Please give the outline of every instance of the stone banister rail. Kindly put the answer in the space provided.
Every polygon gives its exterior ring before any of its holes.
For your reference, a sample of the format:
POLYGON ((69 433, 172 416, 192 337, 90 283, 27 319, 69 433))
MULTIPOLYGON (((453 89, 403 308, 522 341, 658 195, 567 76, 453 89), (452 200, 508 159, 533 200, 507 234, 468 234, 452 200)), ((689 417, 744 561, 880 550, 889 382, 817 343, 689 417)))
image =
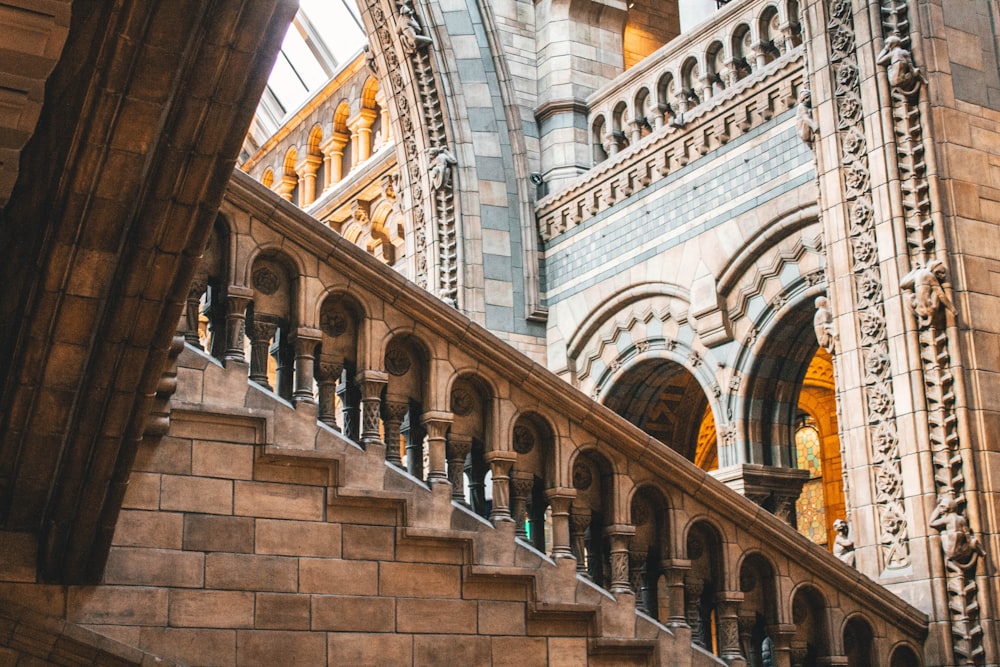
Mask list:
MULTIPOLYGON (((451 485, 451 496, 495 523, 516 521, 519 536, 557 558, 576 558, 578 572, 615 594, 636 595, 636 607, 665 624, 691 628, 694 644, 717 648, 724 660, 740 657, 737 628, 762 617, 777 650, 796 651, 808 640, 832 657, 844 655, 844 624, 863 622, 878 641, 881 662, 893 647, 906 643, 918 654, 928 621, 921 613, 617 415, 580 392, 248 177, 236 172, 224 204, 215 242, 228 244, 227 261, 213 264, 209 253, 193 294, 208 284, 209 350, 228 364, 245 364, 243 330, 250 335, 249 377, 263 385, 274 382, 275 392, 370 450, 385 451, 385 459, 433 485, 451 485), (803 638, 791 614, 801 595, 820 618, 826 637, 803 638), (492 473, 492 501, 485 501, 486 470, 492 473), (269 371, 268 353, 278 367, 269 371)), ((197 332, 187 331, 188 341, 198 341, 197 332)))
POLYGON ((763 66, 753 75, 684 113, 683 123, 666 123, 600 162, 562 189, 539 200, 535 207, 540 236, 547 242, 639 191, 655 183, 733 140, 764 124, 795 105, 798 91, 805 86, 804 53, 800 45, 763 66))
POLYGON ((637 143, 666 124, 684 124, 688 112, 727 93, 745 79, 757 77, 769 63, 798 47, 802 43, 797 1, 793 0, 745 0, 741 2, 732 2, 701 26, 669 42, 587 99, 588 117, 595 163, 613 156, 626 147, 637 143))

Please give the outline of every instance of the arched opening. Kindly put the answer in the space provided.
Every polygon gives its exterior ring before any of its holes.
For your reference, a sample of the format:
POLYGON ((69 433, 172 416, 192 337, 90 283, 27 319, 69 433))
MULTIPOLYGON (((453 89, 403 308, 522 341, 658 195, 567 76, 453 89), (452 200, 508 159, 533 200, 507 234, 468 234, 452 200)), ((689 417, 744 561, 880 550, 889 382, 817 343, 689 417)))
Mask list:
POLYGON ((693 108, 698 105, 702 101, 700 93, 700 84, 699 79, 701 75, 698 62, 694 57, 690 57, 682 63, 680 79, 680 88, 677 103, 682 112, 693 108))
POLYGON ((686 542, 686 554, 691 563, 691 568, 685 576, 685 610, 688 624, 691 628, 691 637, 693 643, 717 655, 719 654, 717 603, 717 594, 722 591, 723 571, 721 540, 714 527, 703 521, 695 524, 689 529, 686 542))
POLYGON ((780 317, 768 331, 749 373, 744 404, 749 463, 778 468, 792 468, 800 471, 792 478, 788 478, 758 502, 799 529, 816 542, 832 548, 835 535, 834 522, 845 515, 832 359, 826 351, 819 349, 812 320, 816 313, 811 299, 802 299, 795 306, 781 312, 780 317))
POLYGON ((426 471, 425 459, 427 455, 424 444, 424 433, 421 422, 428 378, 429 356, 424 345, 413 336, 404 335, 393 338, 386 347, 384 362, 388 378, 382 405, 387 461, 405 467, 408 472, 415 477, 423 479, 426 471))
POLYGON ((656 123, 655 114, 652 102, 652 98, 648 89, 644 87, 638 91, 634 99, 633 114, 633 125, 632 134, 633 143, 637 142, 652 132, 656 123))
POLYGON ((781 55, 783 42, 783 37, 780 28, 780 18, 776 7, 768 6, 761 14, 759 21, 760 45, 758 51, 759 65, 765 65, 771 62, 781 55))
POLYGON ((580 454, 573 463, 572 478, 577 494, 571 505, 571 546, 577 562, 577 573, 591 579, 595 584, 607 588, 611 583, 610 543, 607 528, 613 520, 613 470, 608 460, 592 449, 580 454))
POLYGON ((593 164, 595 165, 605 160, 609 157, 610 147, 610 136, 606 129, 606 123, 603 115, 596 117, 592 129, 593 164), (608 138, 604 137, 607 133, 608 138))
POLYGON ((668 122, 672 120, 676 117, 676 89, 674 77, 672 73, 668 71, 661 76, 657 83, 657 111, 661 116, 662 122, 668 122))
POLYGON ((898 646, 893 650, 890 661, 890 667, 921 667, 922 662, 914 649, 907 645, 903 644, 898 646))
POLYGON ((219 214, 214 225, 190 290, 186 310, 187 330, 185 334, 186 341, 199 347, 218 359, 223 359, 226 347, 226 325, 227 312, 225 292, 228 281, 227 263, 229 243, 229 228, 223 217, 219 214))
POLYGON ((718 459, 714 421, 707 397, 695 377, 679 364, 663 359, 653 359, 643 361, 628 369, 608 391, 604 400, 605 405, 652 436, 660 440, 689 460, 709 471, 718 467, 718 459))
POLYGON ((339 182, 347 175, 352 167, 352 139, 348 124, 348 120, 350 116, 350 107, 346 101, 341 101, 334 112, 333 125, 330 147, 330 158, 333 171, 332 178, 333 183, 339 182))
POLYGON ((706 52, 707 77, 713 96, 720 93, 726 88, 727 83, 722 74, 726 71, 725 56, 723 45, 720 41, 716 41, 710 44, 706 52))
POLYGON ((278 194, 283 198, 294 203, 298 203, 299 187, 299 179, 296 171, 296 167, 298 156, 296 149, 292 147, 288 149, 283 162, 282 177, 277 189, 278 194))
POLYGON ((360 438, 360 411, 361 393, 356 380, 360 325, 363 317, 361 307, 347 294, 332 294, 325 299, 320 310, 320 327, 322 334, 318 354, 316 358, 314 376, 318 385, 319 405, 318 420, 342 432, 346 436, 356 441, 360 438))
POLYGON ((803 587, 796 592, 792 602, 792 618, 795 629, 791 642, 792 659, 793 663, 805 667, 816 667, 821 659, 830 657, 829 648, 826 603, 821 593, 812 587, 803 587))
POLYGON ((795 429, 796 467, 807 470, 810 474, 796 503, 797 526, 799 531, 818 544, 832 548, 836 534, 834 521, 847 518, 843 486, 842 467, 838 429, 832 356, 820 347, 808 366, 798 400, 799 413, 795 429))
POLYGON ((527 413, 518 417, 512 431, 512 449, 518 455, 511 474, 510 484, 511 512, 515 522, 517 536, 530 543, 541 552, 548 553, 552 547, 551 516, 545 490, 554 484, 554 467, 555 437, 549 421, 536 413, 527 413))
POLYGON ((452 498, 467 505, 480 516, 488 517, 492 508, 492 488, 488 478, 489 469, 484 453, 493 448, 489 438, 492 431, 491 417, 492 393, 485 382, 474 376, 462 376, 455 380, 451 390, 450 403, 453 420, 447 436, 446 452, 449 478, 452 484, 452 498))
POLYGON ((631 583, 635 596, 637 609, 662 622, 666 622, 668 609, 665 567, 671 557, 669 546, 669 513, 667 503, 662 493, 656 487, 644 486, 634 494, 630 508, 630 515, 635 531, 629 547, 629 560, 631 583))
POLYGON ((749 56, 752 52, 752 38, 750 27, 745 24, 739 24, 734 31, 731 42, 732 58, 730 66, 731 75, 734 82, 744 79, 752 73, 755 63, 750 62, 749 56))
POLYGON ((250 349, 250 360, 249 378, 287 400, 292 400, 295 350, 290 337, 295 326, 293 309, 295 281, 293 277, 299 273, 292 269, 293 264, 286 257, 276 254, 259 256, 254 262, 250 276, 253 290, 253 300, 248 308, 247 321, 250 349))
POLYGON ((612 155, 628 147, 630 143, 629 138, 625 131, 627 124, 626 114, 627 112, 627 105, 624 101, 620 101, 615 107, 612 114, 612 127, 611 136, 612 148, 608 151, 612 155))
POLYGON ((308 155, 308 168, 312 175, 311 200, 304 203, 308 205, 316 198, 317 194, 322 192, 327 182, 326 177, 326 168, 321 148, 320 147, 323 143, 323 132, 321 127, 317 124, 310 132, 307 145, 308 155))
POLYGON ((874 634, 870 624, 860 616, 855 616, 848 620, 844 627, 843 636, 843 645, 848 667, 871 667, 874 663, 874 655, 873 646, 874 634))
POLYGON ((777 612, 774 568, 769 561, 759 554, 754 553, 747 556, 742 562, 740 572, 740 589, 744 595, 739 612, 739 624, 741 649, 749 664, 754 665, 768 664, 767 659, 773 657, 773 641, 771 637, 771 629, 777 621, 777 612))

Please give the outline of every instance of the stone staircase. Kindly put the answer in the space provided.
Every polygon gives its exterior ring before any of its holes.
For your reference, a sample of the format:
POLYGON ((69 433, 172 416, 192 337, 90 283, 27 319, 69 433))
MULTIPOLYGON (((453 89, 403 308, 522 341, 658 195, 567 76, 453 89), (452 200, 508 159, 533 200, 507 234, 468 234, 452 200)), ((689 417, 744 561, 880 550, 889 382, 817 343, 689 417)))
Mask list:
POLYGON ((70 618, 95 631, 124 641, 137 636, 140 648, 185 664, 430 664, 701 665, 722 664, 718 658, 691 644, 688 628, 668 628, 635 609, 634 595, 612 595, 578 574, 572 558, 551 559, 515 536, 513 522, 494 526, 452 499, 450 484, 426 484, 386 461, 379 447, 363 448, 247 379, 247 366, 235 362, 226 367, 189 346, 180 356, 169 434, 157 444, 142 444, 117 530, 98 606, 70 598, 70 618), (150 600, 138 607, 127 602, 142 591, 150 600), (165 628, 147 626, 158 619, 165 628))

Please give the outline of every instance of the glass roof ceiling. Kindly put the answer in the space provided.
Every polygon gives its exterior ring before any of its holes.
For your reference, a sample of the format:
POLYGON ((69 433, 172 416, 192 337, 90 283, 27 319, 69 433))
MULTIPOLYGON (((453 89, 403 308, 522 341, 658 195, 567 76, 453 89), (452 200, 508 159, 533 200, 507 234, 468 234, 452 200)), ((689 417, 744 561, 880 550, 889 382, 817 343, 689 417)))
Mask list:
POLYGON ((329 81, 341 67, 352 60, 366 42, 366 38, 355 0, 300 0, 300 8, 286 34, 245 142, 243 159, 265 142, 282 124, 285 119, 293 113, 317 91, 329 81))

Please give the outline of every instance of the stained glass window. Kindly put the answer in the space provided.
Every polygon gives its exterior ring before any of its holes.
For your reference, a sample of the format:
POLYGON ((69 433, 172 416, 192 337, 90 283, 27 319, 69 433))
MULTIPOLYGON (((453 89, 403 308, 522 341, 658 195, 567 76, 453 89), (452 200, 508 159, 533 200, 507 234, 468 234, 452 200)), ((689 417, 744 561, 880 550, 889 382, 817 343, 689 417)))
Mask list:
POLYGON ((826 545, 828 540, 827 535, 822 477, 822 451, 819 433, 809 418, 796 431, 795 437, 797 454, 797 467, 809 471, 810 478, 803 487, 802 492, 796 504, 798 530, 817 544, 826 545))

